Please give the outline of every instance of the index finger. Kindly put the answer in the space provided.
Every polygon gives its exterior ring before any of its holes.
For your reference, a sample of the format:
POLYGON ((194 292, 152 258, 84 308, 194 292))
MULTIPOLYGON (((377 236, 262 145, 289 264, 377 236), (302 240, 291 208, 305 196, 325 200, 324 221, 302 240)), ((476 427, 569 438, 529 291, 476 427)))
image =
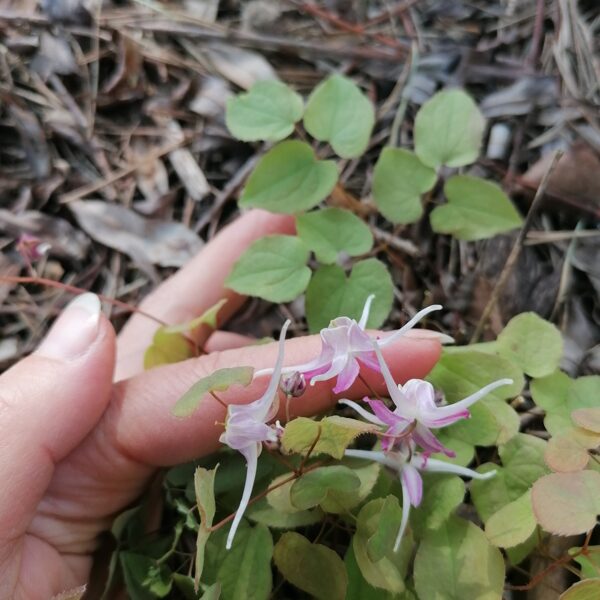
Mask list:
MULTIPOLYGON (((217 450, 226 410, 215 400, 207 397, 194 415, 183 419, 174 417, 171 412, 174 404, 197 380, 221 368, 239 366, 252 366, 257 370, 271 367, 274 363, 278 348, 276 343, 262 346, 253 346, 218 352, 195 359, 154 369, 117 385, 117 391, 100 425, 100 439, 111 442, 126 455, 146 465, 161 466, 184 462, 217 450)), ((439 341, 427 337, 419 338, 417 329, 412 336, 403 338, 382 350, 396 382, 403 382, 411 378, 420 378, 426 375, 438 359, 441 349, 439 341)), ((331 380, 308 387, 304 395, 291 401, 291 415, 312 416, 334 405, 339 396, 333 395, 331 380)), ((293 365, 307 362, 319 353, 321 338, 313 335, 286 341, 284 365, 293 365)), ((270 377, 257 377, 248 387, 237 386, 219 395, 227 403, 244 404, 256 399, 263 393, 270 377)), ((382 395, 386 394, 386 387, 381 374, 362 367, 361 373, 371 388, 366 387, 358 380, 342 397, 359 399, 370 393, 370 388, 382 395)))
MULTIPOLYGON (((271 234, 292 234, 295 229, 293 217, 268 213, 260 210, 251 210, 223 229, 186 265, 145 298, 139 308, 171 324, 182 323, 201 314, 220 300, 225 298, 229 300, 219 314, 220 320, 226 320, 236 312, 245 298, 225 288, 225 280, 237 260, 254 241, 271 234)), ((159 325, 143 316, 134 314, 119 334, 117 346, 117 363, 115 377, 117 381, 133 376, 143 371, 143 355, 159 325)))

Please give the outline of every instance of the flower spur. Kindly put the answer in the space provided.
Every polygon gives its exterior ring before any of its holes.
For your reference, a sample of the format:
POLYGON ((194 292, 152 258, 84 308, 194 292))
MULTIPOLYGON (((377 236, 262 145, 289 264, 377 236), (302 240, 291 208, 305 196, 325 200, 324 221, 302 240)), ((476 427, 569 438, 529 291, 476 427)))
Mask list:
POLYGON ((279 406, 278 391, 283 361, 286 333, 290 323, 289 319, 283 326, 280 335, 277 359, 267 388, 260 398, 248 404, 228 406, 224 433, 220 436, 219 441, 242 454, 247 462, 247 473, 241 500, 227 538, 226 548, 230 549, 238 527, 249 502, 256 476, 258 459, 261 452, 263 442, 276 442, 278 438, 277 426, 266 424, 276 416, 279 406))

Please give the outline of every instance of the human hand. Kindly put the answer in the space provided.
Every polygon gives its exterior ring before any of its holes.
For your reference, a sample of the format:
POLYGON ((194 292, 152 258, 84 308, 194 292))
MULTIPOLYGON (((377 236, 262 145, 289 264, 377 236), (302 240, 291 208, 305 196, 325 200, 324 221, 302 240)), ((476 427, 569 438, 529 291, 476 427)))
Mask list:
MULTIPOLYGON (((134 314, 116 341, 113 327, 101 313, 97 297, 87 294, 70 303, 37 351, 0 376, 0 539, 0 598, 19 600, 45 600, 62 591, 81 585, 88 577, 97 535, 109 527, 115 515, 141 494, 157 467, 184 462, 217 450, 224 410, 218 403, 208 403, 190 419, 175 419, 170 412, 175 401, 198 379, 222 367, 249 365, 259 369, 272 366, 277 352, 277 344, 243 347, 243 337, 221 331, 197 342, 205 345, 208 355, 143 372, 143 355, 158 325, 142 316, 134 314)), ((225 296, 230 299, 222 311, 226 319, 240 307, 244 299, 224 289, 224 281, 234 262, 251 242, 270 233, 291 233, 294 219, 252 211, 225 229, 186 266, 149 296, 140 307, 169 323, 179 323, 198 315, 225 296)), ((384 354, 397 382, 426 375, 441 352, 439 342, 418 330, 385 349, 384 354)), ((312 415, 335 403, 330 381, 309 388, 292 406, 301 414, 312 415)), ((317 335, 286 341, 285 364, 301 364, 317 355, 321 344, 317 335)), ((260 396, 267 378, 260 378, 234 395, 223 393, 224 401, 248 402, 260 396)), ((380 375, 365 370, 364 377, 375 390, 384 394, 385 386, 380 375)), ((342 395, 348 398, 361 398, 368 390, 359 382, 342 395)))

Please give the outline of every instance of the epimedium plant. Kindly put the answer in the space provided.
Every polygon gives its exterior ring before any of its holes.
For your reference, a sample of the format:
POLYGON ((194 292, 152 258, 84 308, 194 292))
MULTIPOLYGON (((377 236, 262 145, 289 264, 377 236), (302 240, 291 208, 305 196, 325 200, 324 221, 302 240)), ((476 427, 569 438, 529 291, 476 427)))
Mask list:
MULTIPOLYGON (((228 279, 228 286, 238 292, 276 302, 288 302, 306 292, 306 313, 309 329, 315 333, 340 313, 357 319, 367 296, 373 293, 376 297, 368 326, 380 327, 392 308, 393 286, 386 264, 369 254, 373 247, 373 237, 367 224, 352 211, 334 206, 323 206, 339 186, 339 175, 345 161, 358 159, 368 151, 375 122, 374 105, 354 82, 337 73, 318 84, 306 101, 288 86, 278 81, 259 81, 250 90, 230 99, 227 104, 226 123, 233 136, 245 142, 266 142, 270 145, 251 174, 238 200, 241 207, 295 215, 297 236, 272 235, 258 241, 242 256, 228 279), (313 146, 306 140, 308 135, 314 139, 313 146), (322 157, 336 155, 342 160, 322 157), (297 139, 288 139, 295 131, 297 139)), ((499 185, 480 178, 455 172, 477 161, 486 122, 471 97, 462 90, 453 89, 436 93, 417 113, 414 129, 414 150, 386 146, 378 156, 373 172, 371 195, 377 211, 395 226, 418 222, 424 215, 424 197, 442 182, 447 203, 434 207, 429 216, 434 232, 449 234, 464 240, 479 240, 520 227, 521 217, 499 185)))
MULTIPOLYGON (((600 547, 589 545, 599 506, 600 376, 571 378, 559 369, 563 348, 559 330, 532 312, 515 316, 493 342, 446 348, 427 380, 395 382, 381 351, 440 305, 426 307, 398 331, 372 338, 367 329, 382 325, 393 304, 393 284, 386 265, 372 254, 373 238, 369 225, 355 212, 325 204, 335 192, 343 165, 368 151, 375 120, 373 104, 351 80, 336 74, 318 85, 307 101, 282 82, 262 82, 228 102, 226 118, 229 129, 239 140, 269 144, 241 194, 240 205, 295 215, 296 235, 270 235, 254 243, 236 264, 227 282, 236 292, 284 303, 304 294, 309 330, 321 333, 322 351, 306 364, 283 366, 287 322, 282 328, 274 367, 257 372, 248 366, 221 369, 196 382, 173 407, 174 418, 187 418, 209 401, 223 404, 224 423, 214 423, 223 448, 214 456, 169 470, 165 479, 165 500, 173 522, 170 533, 150 541, 139 531, 143 505, 119 517, 113 531, 120 543, 111 563, 111 578, 120 571, 132 599, 167 598, 176 590, 184 598, 264 599, 297 592, 324 599, 500 599, 512 567, 527 571, 530 556, 543 554, 549 535, 589 534, 547 569, 567 564, 580 580, 565 595, 565 600, 600 594, 600 547), (342 398, 334 411, 320 418, 297 417, 313 386, 324 380, 341 396, 365 370, 380 374, 388 393, 381 398, 372 391, 361 403, 342 398), (249 405, 235 402, 240 389, 259 379, 265 390, 249 405), (528 426, 536 414, 544 412, 543 429, 528 426)), ((422 220, 433 188, 443 189, 446 202, 427 212, 432 230, 464 240, 482 239, 520 227, 521 217, 498 185, 456 170, 476 162, 486 123, 472 99, 460 89, 439 92, 421 107, 414 122, 414 149, 387 147, 380 152, 373 169, 371 196, 378 213, 397 226, 422 220)), ((145 356, 145 367, 184 360, 202 353, 190 335, 200 328, 216 329, 223 300, 191 322, 159 328, 145 356)), ((544 572, 532 575, 528 588, 543 580, 544 572)))
MULTIPOLYGON (((428 307, 398 331, 372 338, 365 329, 374 298, 368 297, 359 320, 340 316, 321 331, 322 351, 306 364, 283 366, 287 322, 282 328, 275 366, 256 373, 251 367, 224 368, 198 381, 174 406, 173 415, 185 419, 209 401, 224 404, 225 423, 215 423, 224 450, 200 463, 173 468, 166 476, 167 501, 179 515, 172 535, 158 545, 129 550, 136 519, 116 525, 122 546, 119 558, 131 598, 165 598, 176 587, 187 598, 276 598, 274 577, 316 598, 375 598, 425 599, 502 598, 507 571, 517 565, 526 570, 528 557, 544 551, 548 535, 588 534, 583 544, 573 547, 547 570, 567 564, 580 578, 564 598, 593 597, 600 589, 600 548, 589 544, 599 510, 600 474, 596 454, 600 444, 600 376, 571 378, 559 369, 563 347, 559 330, 532 312, 514 316, 495 341, 446 349, 428 378, 397 385, 380 350, 415 326, 420 318, 441 306, 428 307), (318 418, 296 417, 312 385, 325 380, 341 395, 366 370, 379 373, 387 387, 387 398, 370 393, 361 403, 341 399, 334 413, 318 418), (196 533, 195 556, 184 553, 184 568, 195 576, 181 574, 170 566, 187 531, 196 533), (237 390, 260 378, 265 390, 251 404, 236 405, 237 390), (543 410, 545 431, 527 430, 528 415, 543 410), (285 426, 276 418, 286 416, 285 426)), ((207 323, 201 319, 177 328, 178 335, 207 323)), ((208 312, 215 328, 221 302, 208 312)), ((531 586, 543 579, 544 571, 531 580, 531 586)))

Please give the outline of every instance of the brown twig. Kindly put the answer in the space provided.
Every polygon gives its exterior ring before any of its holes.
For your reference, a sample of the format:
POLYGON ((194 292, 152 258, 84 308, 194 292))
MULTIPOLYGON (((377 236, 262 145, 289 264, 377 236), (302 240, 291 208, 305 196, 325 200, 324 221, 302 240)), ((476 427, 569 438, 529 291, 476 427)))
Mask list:
POLYGON ((369 20, 364 24, 365 28, 380 24, 402 14, 403 13, 419 2, 419 0, 407 0, 404 2, 400 3, 396 6, 385 9, 378 15, 369 20))
POLYGON ((72 191, 62 195, 59 199, 59 203, 68 203, 82 198, 90 194, 98 191, 133 173, 148 163, 154 161, 191 141, 190 139, 184 138, 176 141, 167 145, 155 152, 132 164, 115 171, 108 176, 102 179, 80 187, 72 191))
POLYGON ((351 23, 313 3, 307 2, 301 2, 297 0, 286 0, 293 5, 300 11, 325 20, 341 30, 361 36, 370 37, 382 44, 395 49, 402 50, 407 50, 407 44, 396 39, 380 34, 366 31, 364 25, 355 24, 351 23))
POLYGON ((495 287, 470 340, 471 344, 476 343, 479 339, 486 323, 497 302, 502 291, 515 265, 534 217, 544 196, 550 177, 563 153, 560 151, 556 151, 544 175, 533 200, 524 222, 509 255, 495 287))
POLYGON ((272 51, 287 52, 295 55, 300 53, 312 56, 341 58, 351 60, 375 60, 388 61, 396 63, 406 53, 399 50, 388 51, 381 48, 348 46, 317 43, 313 41, 298 40, 290 37, 286 38, 269 35, 260 35, 232 30, 220 31, 214 31, 184 24, 177 25, 152 22, 150 23, 139 23, 134 26, 144 31, 169 34, 193 39, 218 41, 250 48, 259 48, 263 51, 272 51))
POLYGON ((556 559, 547 567, 538 573, 526 584, 518 586, 511 585, 507 585, 507 589, 515 591, 528 591, 539 585, 546 576, 558 568, 566 565, 575 558, 581 555, 586 556, 590 552, 588 548, 594 528, 588 531, 582 547, 577 551, 573 553, 568 553, 556 559))

